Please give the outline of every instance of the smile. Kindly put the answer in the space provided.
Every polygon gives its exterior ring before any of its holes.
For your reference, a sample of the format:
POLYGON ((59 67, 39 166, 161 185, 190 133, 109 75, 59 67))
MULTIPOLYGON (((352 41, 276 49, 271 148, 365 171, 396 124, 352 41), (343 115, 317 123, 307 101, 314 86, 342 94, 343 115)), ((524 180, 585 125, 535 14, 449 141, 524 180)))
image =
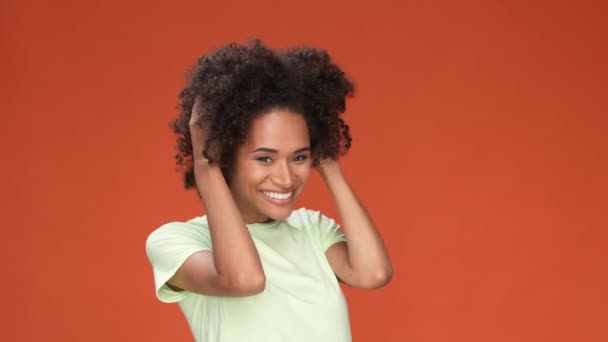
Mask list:
POLYGON ((280 200, 285 201, 283 200, 288 200, 292 197, 293 193, 293 191, 288 192, 284 193, 274 192, 266 191, 262 191, 263 194, 268 198, 274 200, 280 200))

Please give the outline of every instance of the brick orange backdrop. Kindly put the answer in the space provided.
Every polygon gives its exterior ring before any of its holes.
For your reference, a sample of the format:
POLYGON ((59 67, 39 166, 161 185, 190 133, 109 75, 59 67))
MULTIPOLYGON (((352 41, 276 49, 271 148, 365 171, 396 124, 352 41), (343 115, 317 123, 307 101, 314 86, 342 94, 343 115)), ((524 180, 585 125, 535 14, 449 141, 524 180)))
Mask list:
MULTIPOLYGON (((166 221, 189 219, 202 211, 193 193, 183 191, 173 164, 173 138, 166 123, 176 115, 176 95, 184 81, 184 71, 200 54, 227 42, 257 36, 276 48, 305 43, 327 48, 358 83, 358 93, 345 114, 354 135, 353 152, 342 161, 348 176, 382 231, 394 262, 395 276, 389 287, 373 292, 345 289, 350 304, 354 341, 468 342, 485 341, 608 341, 608 298, 607 137, 608 128, 607 17, 605 1, 389 1, 127 1, 3 0, 0 5, 0 94, 2 171, 2 316, 1 341, 188 341, 192 338, 177 306, 158 303, 154 296, 151 270, 145 255, 144 242, 149 232, 166 221)), ((300 203, 335 214, 328 193, 316 176, 300 203)))

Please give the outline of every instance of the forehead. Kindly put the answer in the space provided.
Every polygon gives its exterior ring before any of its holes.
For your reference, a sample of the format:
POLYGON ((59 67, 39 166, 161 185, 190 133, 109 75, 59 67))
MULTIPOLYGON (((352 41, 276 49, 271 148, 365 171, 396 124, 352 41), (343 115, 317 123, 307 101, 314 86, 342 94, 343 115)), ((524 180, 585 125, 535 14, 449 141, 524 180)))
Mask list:
POLYGON ((274 109, 256 117, 252 122, 244 144, 253 149, 261 147, 265 147, 272 148, 277 150, 307 147, 310 143, 309 138, 309 134, 305 119, 298 113, 283 109, 274 109))

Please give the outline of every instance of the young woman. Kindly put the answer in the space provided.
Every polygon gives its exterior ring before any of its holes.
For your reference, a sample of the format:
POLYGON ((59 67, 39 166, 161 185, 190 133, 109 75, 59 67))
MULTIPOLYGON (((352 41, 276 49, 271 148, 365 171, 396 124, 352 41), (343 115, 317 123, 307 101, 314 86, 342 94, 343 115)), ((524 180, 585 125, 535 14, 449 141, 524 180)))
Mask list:
POLYGON ((246 44, 230 44, 198 60, 187 86, 180 92, 181 114, 172 124, 178 138, 177 163, 185 169, 185 188, 196 188, 207 215, 184 222, 167 223, 151 233, 146 243, 147 253, 153 268, 157 297, 164 302, 178 302, 197 341, 212 342, 323 342, 340 342, 351 341, 347 307, 338 280, 355 287, 370 289, 384 286, 391 278, 392 268, 382 240, 369 217, 351 189, 337 160, 350 148, 351 137, 347 126, 340 116, 345 110, 345 98, 353 94, 353 85, 325 51, 309 48, 274 51, 256 39, 246 44), (317 211, 293 208, 313 168, 317 170, 328 187, 338 209, 342 226, 317 211))

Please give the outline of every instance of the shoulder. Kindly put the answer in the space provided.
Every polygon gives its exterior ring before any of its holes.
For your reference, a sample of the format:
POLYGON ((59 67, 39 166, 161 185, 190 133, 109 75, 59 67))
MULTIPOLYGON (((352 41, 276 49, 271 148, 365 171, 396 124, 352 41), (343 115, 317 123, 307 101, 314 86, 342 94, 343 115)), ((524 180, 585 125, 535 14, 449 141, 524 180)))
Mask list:
POLYGON ((205 215, 200 217, 196 217, 184 222, 172 222, 164 224, 152 231, 149 235, 146 241, 146 245, 149 247, 156 244, 161 243, 164 241, 169 241, 176 242, 182 240, 207 240, 209 237, 209 229, 205 215))

